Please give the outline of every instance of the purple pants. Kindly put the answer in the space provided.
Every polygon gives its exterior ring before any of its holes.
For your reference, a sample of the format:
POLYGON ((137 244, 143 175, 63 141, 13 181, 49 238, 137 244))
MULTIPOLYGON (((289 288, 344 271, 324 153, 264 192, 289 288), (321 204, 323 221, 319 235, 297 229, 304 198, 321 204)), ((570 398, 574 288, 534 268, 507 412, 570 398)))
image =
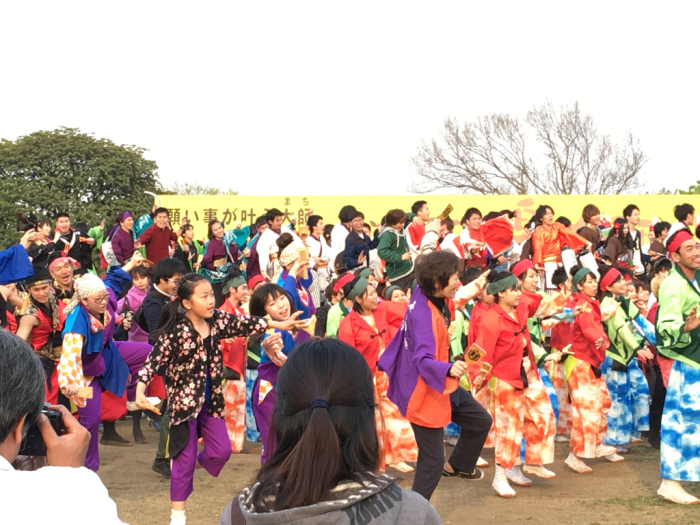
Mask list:
POLYGON ((186 501, 188 497, 193 491, 193 477, 197 461, 212 476, 217 477, 232 454, 232 447, 228 435, 225 420, 211 417, 208 413, 209 405, 205 402, 196 420, 186 422, 189 428, 189 437, 187 443, 180 453, 172 460, 170 493, 171 501, 186 501), (198 442, 198 429, 204 441, 203 451, 197 454, 198 442))
POLYGON ((253 388, 251 399, 252 407, 259 433, 261 437, 262 447, 261 464, 264 465, 274 449, 276 448, 276 441, 270 432, 270 428, 275 407, 276 399, 276 388, 268 392, 261 403, 259 401, 260 380, 266 380, 276 385, 279 367, 271 362, 260 363, 258 370, 258 377, 253 388))
MULTIPOLYGON (((96 472, 99 468, 99 437, 98 433, 100 421, 102 387, 97 379, 93 379, 89 386, 93 387, 93 398, 86 400, 86 406, 78 409, 81 424, 90 432, 91 437, 85 461, 85 467, 96 472)), ((138 378, 138 372, 150 352, 152 347, 148 344, 127 342, 116 342, 117 347, 130 370, 131 378, 127 388, 127 399, 133 401, 135 397, 135 389, 138 378)))
POLYGON ((152 350, 152 346, 146 343, 130 341, 115 341, 115 345, 129 367, 130 375, 129 383, 126 385, 127 401, 135 401, 136 385, 138 381, 138 374, 148 356, 152 350))

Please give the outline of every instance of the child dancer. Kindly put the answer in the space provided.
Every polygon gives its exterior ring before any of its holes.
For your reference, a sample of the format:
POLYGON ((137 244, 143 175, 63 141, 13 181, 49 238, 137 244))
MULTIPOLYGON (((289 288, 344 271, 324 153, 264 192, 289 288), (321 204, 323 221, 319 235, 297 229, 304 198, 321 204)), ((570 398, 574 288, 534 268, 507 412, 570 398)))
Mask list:
POLYGON ((146 410, 154 409, 145 396, 145 389, 156 373, 163 374, 171 413, 169 454, 172 458, 171 483, 171 525, 185 525, 185 502, 193 489, 193 476, 197 460, 213 477, 218 475, 231 454, 231 446, 224 421, 223 366, 219 344, 221 339, 248 336, 271 328, 292 329, 298 324, 291 316, 284 324, 256 317, 227 313, 214 309, 215 298, 211 283, 203 276, 191 273, 184 276, 178 285, 176 298, 163 309, 156 333, 158 340, 139 374, 136 398, 137 407, 146 410), (198 431, 204 439, 204 449, 197 455, 198 431))
MULTIPOLYGON (((275 405, 277 375, 287 356, 297 343, 297 334, 281 328, 273 334, 264 334, 262 342, 262 348, 258 370, 258 376, 254 385, 251 398, 253 412, 262 443, 261 463, 264 464, 276 445, 270 433, 270 426, 275 405)), ((302 313, 295 310, 292 298, 283 288, 275 284, 266 284, 259 288, 253 295, 250 302, 250 308, 251 314, 261 317, 268 317, 277 324, 288 323, 290 319, 295 319, 302 313)))
MULTIPOLYGON (((233 453, 242 453, 246 427, 245 419, 246 411, 246 391, 245 372, 247 357, 247 339, 243 337, 223 339, 221 345, 224 369, 224 378, 225 420, 233 453)), ((229 275, 223 286, 223 292, 226 298, 221 308, 222 311, 232 314, 245 314, 241 305, 249 300, 250 294, 248 286, 241 272, 236 267, 229 270, 229 275)))
POLYGON ((115 439, 123 440, 114 429, 113 421, 105 421, 102 441, 98 436, 102 405, 102 393, 104 389, 121 398, 126 390, 128 399, 135 395, 136 375, 150 350, 150 345, 125 341, 115 343, 112 338, 115 326, 117 297, 132 279, 128 273, 134 267, 142 264, 143 260, 139 252, 135 252, 130 262, 122 268, 113 267, 106 275, 104 281, 95 275, 88 273, 76 280, 71 301, 65 308, 64 313, 67 317, 64 324, 63 337, 63 349, 58 370, 58 382, 62 392, 77 405, 82 425, 90 431, 91 439, 85 462, 87 468, 97 472, 99 465, 99 451, 98 442, 115 439), (92 397, 86 396, 85 391, 79 390, 87 387, 92 388, 92 397))

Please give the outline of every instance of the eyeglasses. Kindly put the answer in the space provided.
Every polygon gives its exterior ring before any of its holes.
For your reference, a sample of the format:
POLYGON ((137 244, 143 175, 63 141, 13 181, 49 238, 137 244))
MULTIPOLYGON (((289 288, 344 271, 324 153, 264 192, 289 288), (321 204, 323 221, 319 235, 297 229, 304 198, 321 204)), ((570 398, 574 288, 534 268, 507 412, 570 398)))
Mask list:
POLYGON ((169 278, 167 278, 167 281, 169 281, 176 285, 177 286, 181 282, 182 278, 175 279, 169 278))
POLYGON ((105 304, 107 303, 109 299, 109 295, 102 295, 104 296, 96 297, 92 297, 91 300, 98 304, 105 304))

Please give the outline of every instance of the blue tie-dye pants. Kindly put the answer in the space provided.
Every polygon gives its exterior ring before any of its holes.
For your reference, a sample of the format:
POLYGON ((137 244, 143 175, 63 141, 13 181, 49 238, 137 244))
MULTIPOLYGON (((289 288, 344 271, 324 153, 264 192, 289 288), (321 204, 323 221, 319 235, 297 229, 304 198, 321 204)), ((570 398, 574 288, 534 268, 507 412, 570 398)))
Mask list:
POLYGON ((627 365, 627 372, 612 371, 613 360, 606 356, 601 368, 611 399, 611 407, 607 417, 608 428, 604 443, 611 445, 625 445, 630 443, 633 438, 639 438, 642 431, 649 431, 650 392, 645 376, 639 367, 636 357, 627 365))
POLYGON ((700 369, 678 361, 674 361, 669 379, 661 423, 660 474, 662 478, 678 481, 700 481, 700 369))
POLYGON ((254 385, 258 375, 258 369, 246 369, 246 406, 245 404, 246 412, 246 439, 250 442, 256 442, 260 441, 260 434, 258 431, 255 418, 253 412, 251 399, 254 385))

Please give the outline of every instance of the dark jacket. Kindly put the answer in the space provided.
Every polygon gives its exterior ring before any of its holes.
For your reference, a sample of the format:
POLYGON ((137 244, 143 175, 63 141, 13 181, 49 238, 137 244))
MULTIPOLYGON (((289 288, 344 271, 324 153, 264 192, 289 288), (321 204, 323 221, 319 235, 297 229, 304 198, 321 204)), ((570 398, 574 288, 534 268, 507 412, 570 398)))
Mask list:
POLYGON ((367 266, 369 262, 369 251, 378 247, 378 240, 372 240, 363 233, 359 234, 353 230, 347 235, 345 243, 345 249, 343 254, 343 258, 347 269, 351 270, 360 266, 358 262, 359 255, 364 253, 365 257, 365 261, 364 266, 367 266))
POLYGON ((148 340, 149 344, 154 345, 156 341, 153 334, 160 319, 161 312, 165 305, 170 301, 170 297, 160 292, 153 286, 149 291, 140 308, 142 315, 136 316, 135 320, 143 330, 149 334, 148 340))

